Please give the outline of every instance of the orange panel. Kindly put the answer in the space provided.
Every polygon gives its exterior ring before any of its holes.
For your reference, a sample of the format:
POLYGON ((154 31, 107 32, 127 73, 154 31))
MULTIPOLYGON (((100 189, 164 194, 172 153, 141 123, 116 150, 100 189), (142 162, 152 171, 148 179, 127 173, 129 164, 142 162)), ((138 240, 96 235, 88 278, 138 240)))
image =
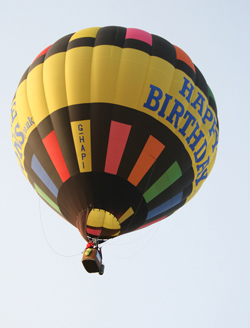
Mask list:
POLYGON ((179 47, 175 46, 174 46, 176 50, 176 54, 177 60, 180 60, 184 62, 196 73, 196 71, 193 63, 189 56, 181 49, 179 47))
POLYGON ((128 178, 128 181, 134 185, 137 186, 138 184, 151 167, 154 163, 164 148, 165 146, 159 141, 152 136, 150 136, 141 153, 137 161, 128 178))

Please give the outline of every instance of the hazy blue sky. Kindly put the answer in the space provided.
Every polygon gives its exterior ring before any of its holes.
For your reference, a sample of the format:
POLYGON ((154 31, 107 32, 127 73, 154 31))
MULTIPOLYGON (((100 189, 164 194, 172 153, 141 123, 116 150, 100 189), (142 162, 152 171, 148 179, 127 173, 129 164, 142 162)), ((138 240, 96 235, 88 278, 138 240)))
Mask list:
POLYGON ((73 0, 68 2, 55 0, 34 1, 26 0, 7 0, 0 3, 1 53, 0 67, 1 77, 1 124, 0 128, 1 152, 1 167, 0 274, 0 327, 5 328, 83 327, 122 328, 133 327, 204 328, 250 328, 250 176, 249 172, 250 152, 249 104, 248 100, 250 85, 250 4, 249 0, 173 1, 161 0, 95 1, 73 0), (58 216, 41 201, 22 174, 15 157, 11 142, 9 112, 12 99, 21 76, 39 52, 62 36, 87 27, 113 25, 140 28, 163 37, 184 50, 192 59, 204 75, 216 98, 220 127, 220 136, 217 159, 213 171, 196 196, 186 205, 169 218, 154 226, 107 243, 103 248, 106 270, 104 276, 86 274, 81 263, 81 252, 85 245, 78 231, 58 216))

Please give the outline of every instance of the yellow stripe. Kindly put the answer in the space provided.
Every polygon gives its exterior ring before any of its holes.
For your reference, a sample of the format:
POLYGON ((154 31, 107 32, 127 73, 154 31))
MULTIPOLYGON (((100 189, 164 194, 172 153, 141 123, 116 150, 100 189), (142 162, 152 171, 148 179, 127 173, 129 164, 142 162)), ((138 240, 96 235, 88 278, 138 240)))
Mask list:
POLYGON ((123 49, 119 68, 119 73, 116 86, 115 97, 115 103, 124 106, 137 109, 141 94, 147 74, 150 57, 149 55, 143 52, 133 49, 123 49))
POLYGON ((60 52, 47 58, 44 63, 44 70, 43 74, 44 80, 44 87, 48 108, 50 114, 59 109, 67 106, 67 102, 65 82, 65 60, 66 52, 60 52))
POLYGON ((46 117, 50 114, 49 113, 46 100, 44 91, 43 76, 43 64, 40 64, 31 70, 27 78, 27 90, 28 98, 31 110, 34 120, 37 126, 45 117, 46 117))
POLYGON ((134 212, 131 206, 119 219, 119 223, 121 224, 122 223, 126 220, 131 216, 135 213, 134 212))
POLYGON ((117 80, 120 75, 121 63, 121 59, 122 49, 118 47, 105 45, 93 48, 93 53, 91 73, 91 86, 90 90, 91 94, 91 102, 98 102, 115 103, 115 97, 117 93, 117 80))
POLYGON ((103 227, 104 228, 112 230, 116 230, 121 228, 119 223, 116 217, 112 214, 106 211, 105 214, 104 220, 103 227))
POLYGON ((90 121, 90 120, 81 120, 83 121, 79 121, 71 122, 71 126, 73 137, 76 153, 80 172, 88 172, 92 171, 91 147, 90 121))
POLYGON ((93 28, 88 28, 81 30, 77 32, 71 37, 70 41, 80 38, 87 37, 91 37, 96 38, 97 33, 100 28, 101 27, 91 27, 93 28))
POLYGON ((66 56, 65 68, 66 76, 66 81, 65 79, 67 92, 68 105, 71 105, 85 103, 90 103, 90 92, 91 70, 93 47, 77 47, 79 48, 74 48, 67 51, 66 56))

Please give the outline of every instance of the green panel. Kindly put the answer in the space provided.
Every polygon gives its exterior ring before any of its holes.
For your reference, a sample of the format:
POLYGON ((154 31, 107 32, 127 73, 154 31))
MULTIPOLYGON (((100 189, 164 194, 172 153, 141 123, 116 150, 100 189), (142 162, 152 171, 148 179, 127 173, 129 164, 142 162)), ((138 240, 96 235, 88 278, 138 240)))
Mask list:
POLYGON ((148 189, 143 195, 147 203, 149 202, 170 186, 183 175, 180 168, 177 162, 174 162, 170 168, 148 189))
POLYGON ((39 195, 51 206, 57 211, 61 214, 61 212, 59 208, 45 193, 34 183, 35 188, 39 195))

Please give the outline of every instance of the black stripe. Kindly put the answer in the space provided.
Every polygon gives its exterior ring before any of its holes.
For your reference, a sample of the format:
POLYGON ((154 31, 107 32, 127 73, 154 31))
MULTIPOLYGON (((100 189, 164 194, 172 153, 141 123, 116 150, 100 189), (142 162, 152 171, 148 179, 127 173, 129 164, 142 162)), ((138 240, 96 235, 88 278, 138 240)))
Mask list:
POLYGON ((200 71, 197 66, 193 65, 195 66, 196 74, 196 78, 195 83, 198 88, 204 93, 208 100, 209 98, 209 91, 208 86, 204 77, 200 71))
POLYGON ((209 96, 209 105, 213 110, 216 115, 217 118, 217 108, 215 100, 214 101, 213 97, 209 96))
POLYGON ((50 114, 51 121, 54 129, 65 161, 71 177, 72 176, 79 173, 79 168, 76 156, 74 143, 72 133, 69 116, 68 107, 64 107, 50 114))
POLYGON ((45 54, 40 56, 30 65, 29 72, 28 72, 29 74, 31 70, 32 70, 37 66, 43 63, 45 59, 45 54))
POLYGON ((45 118, 38 124, 37 129, 42 140, 51 132, 53 131, 53 127, 49 113, 48 116, 45 118))
POLYGON ((91 104, 87 103, 88 104, 82 104, 72 105, 68 107, 69 111, 69 115, 71 123, 72 122, 77 121, 90 119, 91 108, 91 104))
POLYGON ((82 38, 75 39, 71 41, 70 41, 68 45, 67 50, 69 50, 73 48, 82 47, 93 47, 95 42, 95 38, 91 37, 84 37, 82 38))
POLYGON ((144 42, 139 40, 133 39, 126 39, 123 47, 126 48, 136 49, 137 50, 142 51, 150 55, 151 53, 152 46, 147 43, 144 42))
POLYGON ((175 48, 171 43, 164 39, 156 35, 152 35, 152 42, 153 40, 152 47, 151 56, 155 56, 165 60, 167 61, 174 66, 176 65, 176 52, 175 48))
POLYGON ((18 87, 25 79, 26 81, 29 71, 29 66, 24 73, 21 79, 20 80, 19 85, 18 83, 18 87))
POLYGON ((107 26, 109 27, 104 27, 100 29, 99 30, 96 37, 95 46, 104 45, 112 45, 123 48, 126 32, 126 28, 122 27, 112 26, 107 26))
POLYGON ((177 59, 175 68, 180 70, 184 72, 186 74, 195 82, 195 77, 196 75, 192 68, 187 64, 184 62, 180 60, 178 60, 177 59))
POLYGON ((51 56, 58 53, 62 52, 66 52, 68 45, 69 41, 73 34, 70 34, 63 37, 54 43, 49 49, 46 55, 45 60, 51 56))

